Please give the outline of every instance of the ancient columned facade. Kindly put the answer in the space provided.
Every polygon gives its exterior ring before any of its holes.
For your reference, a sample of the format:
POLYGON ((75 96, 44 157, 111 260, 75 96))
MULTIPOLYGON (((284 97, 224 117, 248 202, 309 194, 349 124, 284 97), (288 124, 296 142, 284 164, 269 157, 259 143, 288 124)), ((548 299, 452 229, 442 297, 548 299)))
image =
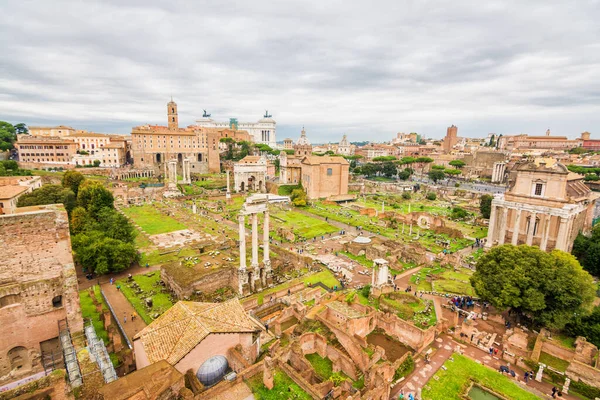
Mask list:
POLYGON ((256 195, 248 198, 241 211, 238 217, 239 223, 239 241, 240 263, 238 271, 238 276, 239 294, 256 291, 259 286, 264 288, 269 284, 272 272, 271 268, 269 244, 269 225, 270 219, 268 207, 268 195, 256 195), (247 267, 246 252, 246 225, 245 227, 246 216, 250 219, 252 228, 251 233, 252 241, 250 269, 247 267), (259 263, 258 248, 259 250, 258 237, 258 220, 261 213, 263 214, 263 262, 262 267, 259 263))
POLYGON ((565 166, 552 160, 540 160, 521 162, 511 170, 509 180, 509 190, 503 195, 498 195, 493 199, 486 247, 508 243, 515 245, 525 244, 537 246, 546 251, 557 249, 569 252, 578 233, 589 230, 592 222, 594 205, 598 194, 592 192, 583 182, 583 176, 570 173, 565 166))
POLYGON ((500 183, 504 181, 505 174, 506 168, 506 162, 501 161, 503 162, 495 162, 493 165, 491 181, 493 183, 500 183))
POLYGON ((233 168, 234 174, 234 188, 235 192, 255 191, 260 192, 266 192, 267 162, 264 157, 254 156, 247 156, 235 164, 233 168))
POLYGON ((79 301, 77 277, 72 256, 67 212, 62 205, 45 205, 30 207, 18 208, 15 214, 0 216, 0 237, 2 241, 0 248, 0 338, 0 383, 17 379, 43 371, 43 361, 62 359, 59 338, 59 321, 64 321, 72 333, 83 331, 83 324, 79 301))

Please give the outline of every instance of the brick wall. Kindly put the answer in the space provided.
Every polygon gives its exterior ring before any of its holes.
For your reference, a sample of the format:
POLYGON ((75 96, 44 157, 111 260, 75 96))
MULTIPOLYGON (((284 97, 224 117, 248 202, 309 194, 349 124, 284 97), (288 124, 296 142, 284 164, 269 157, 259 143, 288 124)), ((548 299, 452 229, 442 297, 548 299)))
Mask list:
POLYGON ((432 343, 435 337, 435 325, 425 330, 416 327, 410 323, 399 318, 395 315, 386 313, 378 312, 377 315, 377 326, 383 329, 388 334, 392 336, 396 336, 400 342, 404 343, 410 347, 418 353, 420 352, 431 343, 432 343))
POLYGON ((83 325, 79 303, 77 280, 71 250, 67 214, 61 205, 46 206, 26 208, 27 212, 16 214, 0 216, 0 297, 5 305, 0 312, 0 380, 10 380, 27 373, 40 371, 40 342, 58 337, 58 320, 67 318, 72 333, 82 331, 83 325), (23 354, 26 359, 24 365, 17 371, 11 371, 9 352, 16 347, 22 347, 26 349, 23 354))

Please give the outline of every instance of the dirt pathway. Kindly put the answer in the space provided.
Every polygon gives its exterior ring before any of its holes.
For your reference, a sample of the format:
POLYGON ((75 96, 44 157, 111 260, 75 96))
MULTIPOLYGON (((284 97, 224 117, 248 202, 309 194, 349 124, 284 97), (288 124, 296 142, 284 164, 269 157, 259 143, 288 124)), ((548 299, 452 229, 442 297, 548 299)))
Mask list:
POLYGON ((112 285, 107 283, 101 285, 102 290, 107 298, 126 333, 128 338, 132 343, 134 335, 136 334, 147 326, 145 322, 138 316, 133 322, 131 318, 135 310, 133 307, 121 292, 117 290, 116 285, 112 285))

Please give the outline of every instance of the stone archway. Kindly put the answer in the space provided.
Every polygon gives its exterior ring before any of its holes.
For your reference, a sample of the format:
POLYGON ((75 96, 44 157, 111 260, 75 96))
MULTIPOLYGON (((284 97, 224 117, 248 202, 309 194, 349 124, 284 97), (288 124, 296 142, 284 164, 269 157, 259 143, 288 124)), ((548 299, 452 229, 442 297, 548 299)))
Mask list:
POLYGON ((251 177, 248 177, 248 181, 247 186, 248 191, 252 191, 255 190, 256 180, 257 179, 253 176, 249 176, 251 177))
POLYGON ((259 181, 258 184, 258 191, 261 192, 263 191, 263 181, 259 181))
POLYGON ((244 192, 245 188, 245 182, 242 181, 240 185, 240 191, 243 192, 244 192))

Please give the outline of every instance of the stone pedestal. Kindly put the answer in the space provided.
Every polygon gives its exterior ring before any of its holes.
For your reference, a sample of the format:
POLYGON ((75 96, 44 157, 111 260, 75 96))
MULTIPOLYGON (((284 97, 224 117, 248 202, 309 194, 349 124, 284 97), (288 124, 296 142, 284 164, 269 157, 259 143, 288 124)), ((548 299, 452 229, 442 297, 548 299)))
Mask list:
POLYGON ((542 382, 543 375, 543 371, 546 365, 542 363, 539 364, 539 369, 536 374, 535 380, 539 382, 542 382))

